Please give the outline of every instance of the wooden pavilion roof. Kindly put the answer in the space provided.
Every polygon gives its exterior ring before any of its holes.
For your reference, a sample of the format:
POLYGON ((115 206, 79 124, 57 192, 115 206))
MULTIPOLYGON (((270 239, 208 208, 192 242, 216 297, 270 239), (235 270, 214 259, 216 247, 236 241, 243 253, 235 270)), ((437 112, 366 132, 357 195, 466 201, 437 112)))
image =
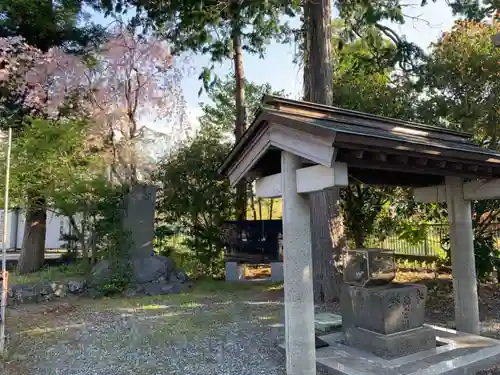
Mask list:
MULTIPOLYGON (((318 136, 334 136, 332 146, 335 150, 334 161, 347 163, 350 177, 363 183, 419 187, 435 185, 443 182, 445 176, 457 176, 470 180, 500 178, 500 153, 477 146, 472 142, 470 134, 349 110, 306 102, 286 99, 274 96, 264 96, 261 107, 257 112, 252 123, 242 137, 233 148, 218 171, 226 175, 228 170, 262 128, 271 123, 278 124, 318 136)), ((254 172, 262 176, 280 172, 280 150, 272 147, 261 158, 254 167, 254 172)))

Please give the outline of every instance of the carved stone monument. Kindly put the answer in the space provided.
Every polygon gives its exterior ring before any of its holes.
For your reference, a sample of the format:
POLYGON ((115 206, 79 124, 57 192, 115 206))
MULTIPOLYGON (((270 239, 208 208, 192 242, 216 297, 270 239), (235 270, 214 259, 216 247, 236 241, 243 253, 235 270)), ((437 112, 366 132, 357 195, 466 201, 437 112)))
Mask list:
POLYGON ((435 332, 424 325, 425 304, 427 295, 427 289, 425 285, 392 283, 396 268, 393 253, 387 250, 373 249, 363 249, 361 250, 346 250, 344 254, 344 277, 345 283, 343 297, 341 301, 343 321, 342 328, 348 345, 370 352, 382 358, 394 358, 429 349, 436 347, 435 332))
POLYGON ((156 197, 157 186, 152 185, 138 184, 133 186, 129 192, 125 197, 125 208, 124 226, 130 235, 130 240, 132 244, 131 249, 131 254, 132 258, 148 257, 152 255, 153 250, 154 228, 156 197))

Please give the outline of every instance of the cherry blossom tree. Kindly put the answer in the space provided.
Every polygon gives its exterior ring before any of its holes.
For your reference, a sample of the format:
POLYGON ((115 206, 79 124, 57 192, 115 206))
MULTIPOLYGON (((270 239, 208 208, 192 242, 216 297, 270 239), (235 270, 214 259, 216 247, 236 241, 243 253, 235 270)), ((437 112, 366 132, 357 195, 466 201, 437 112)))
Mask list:
POLYGON ((119 24, 112 32, 111 36, 89 63, 85 76, 87 80, 90 108, 89 112, 96 125, 96 138, 103 139, 103 147, 106 148, 111 167, 112 177, 120 183, 135 183, 148 168, 145 164, 147 157, 139 148, 146 141, 145 122, 153 120, 164 122, 166 138, 181 137, 186 134, 188 124, 184 121, 185 105, 181 87, 181 81, 183 74, 183 61, 173 59, 168 44, 153 37, 140 36, 119 24))
MULTIPOLYGON (((0 125, 4 128, 8 126, 16 126, 16 135, 22 138, 16 139, 16 143, 22 143, 24 130, 31 128, 32 120, 58 121, 72 114, 74 92, 80 86, 78 77, 84 73, 84 66, 77 58, 63 53, 59 50, 54 48, 44 52, 29 45, 20 37, 0 38, 0 125)), ((20 197, 26 208, 26 221, 21 255, 18 264, 18 271, 23 274, 38 270, 43 265, 44 259, 47 198, 45 185, 47 179, 42 179, 35 173, 22 175, 18 182, 24 186, 20 197)), ((38 153, 34 153, 29 157, 34 158, 39 157, 38 153)), ((51 172, 46 172, 48 177, 51 172)))
POLYGON ((56 48, 51 49, 45 53, 29 45, 21 37, 0 38, 0 113, 2 117, 3 125, 13 125, 12 121, 21 121, 25 115, 40 117, 54 118, 70 113, 64 109, 69 105, 69 100, 81 86, 80 82, 86 68, 79 58, 67 54, 56 48))
MULTIPOLYGON (((93 125, 87 137, 87 144, 92 145, 92 151, 103 153, 111 165, 114 179, 120 183, 128 184, 137 182, 143 154, 139 148, 145 132, 144 119, 158 119, 166 124, 165 132, 174 138, 184 132, 184 102, 180 86, 183 66, 174 60, 165 44, 152 38, 140 37, 122 27, 116 27, 108 41, 97 51, 90 51, 81 58, 66 54, 60 49, 52 48, 45 53, 25 43, 23 39, 18 37, 0 38, 0 105, 1 127, 18 125, 21 130, 30 124, 31 119, 39 118, 64 122, 71 126, 72 120, 85 119, 91 121, 93 125)), ((23 247, 18 267, 18 272, 25 273, 35 271, 43 265, 45 237, 46 207, 50 199, 46 189, 30 181, 23 195, 27 213, 23 247)))

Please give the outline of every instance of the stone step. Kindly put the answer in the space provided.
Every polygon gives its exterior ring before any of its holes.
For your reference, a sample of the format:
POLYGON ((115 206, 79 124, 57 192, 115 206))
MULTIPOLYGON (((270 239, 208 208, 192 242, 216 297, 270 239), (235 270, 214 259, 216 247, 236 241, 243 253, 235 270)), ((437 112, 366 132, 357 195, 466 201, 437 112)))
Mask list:
POLYGON ((342 318, 339 314, 324 312, 326 313, 319 313, 315 314, 315 330, 318 335, 329 333, 333 331, 339 330, 342 326, 342 318))

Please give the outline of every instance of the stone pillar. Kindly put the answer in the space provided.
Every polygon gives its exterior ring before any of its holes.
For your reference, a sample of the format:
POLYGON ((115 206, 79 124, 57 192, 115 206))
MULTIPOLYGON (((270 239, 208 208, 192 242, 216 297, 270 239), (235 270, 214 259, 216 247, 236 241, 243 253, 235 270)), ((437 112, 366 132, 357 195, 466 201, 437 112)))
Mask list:
POLYGON ((300 157, 290 153, 282 151, 281 156, 281 174, 283 209, 283 247, 285 310, 285 332, 286 366, 287 375, 316 375, 316 367, 313 290, 312 275, 312 256, 311 245, 310 212, 308 197, 297 193, 296 170, 301 167, 300 157))
POLYGON ((457 332, 458 331, 474 334, 479 334, 479 318, 478 299, 474 253, 473 234, 471 208, 471 201, 465 201, 463 197, 463 179, 455 177, 446 177, 446 195, 450 236, 453 283, 455 295, 455 319, 457 332))
POLYGON ((225 280, 228 281, 234 282, 235 281, 244 281, 245 279, 245 265, 241 264, 239 264, 236 262, 226 262, 225 265, 225 280))
POLYGON ((271 265, 271 281, 276 282, 280 282, 284 280, 284 273, 283 262, 272 262, 271 265))
POLYGON ((132 258, 148 257, 152 255, 153 251, 154 227, 155 213, 156 195, 157 187, 153 185, 138 184, 131 187, 130 191, 125 197, 125 205, 126 209, 125 213, 124 224, 125 229, 129 231, 130 234, 132 258))

